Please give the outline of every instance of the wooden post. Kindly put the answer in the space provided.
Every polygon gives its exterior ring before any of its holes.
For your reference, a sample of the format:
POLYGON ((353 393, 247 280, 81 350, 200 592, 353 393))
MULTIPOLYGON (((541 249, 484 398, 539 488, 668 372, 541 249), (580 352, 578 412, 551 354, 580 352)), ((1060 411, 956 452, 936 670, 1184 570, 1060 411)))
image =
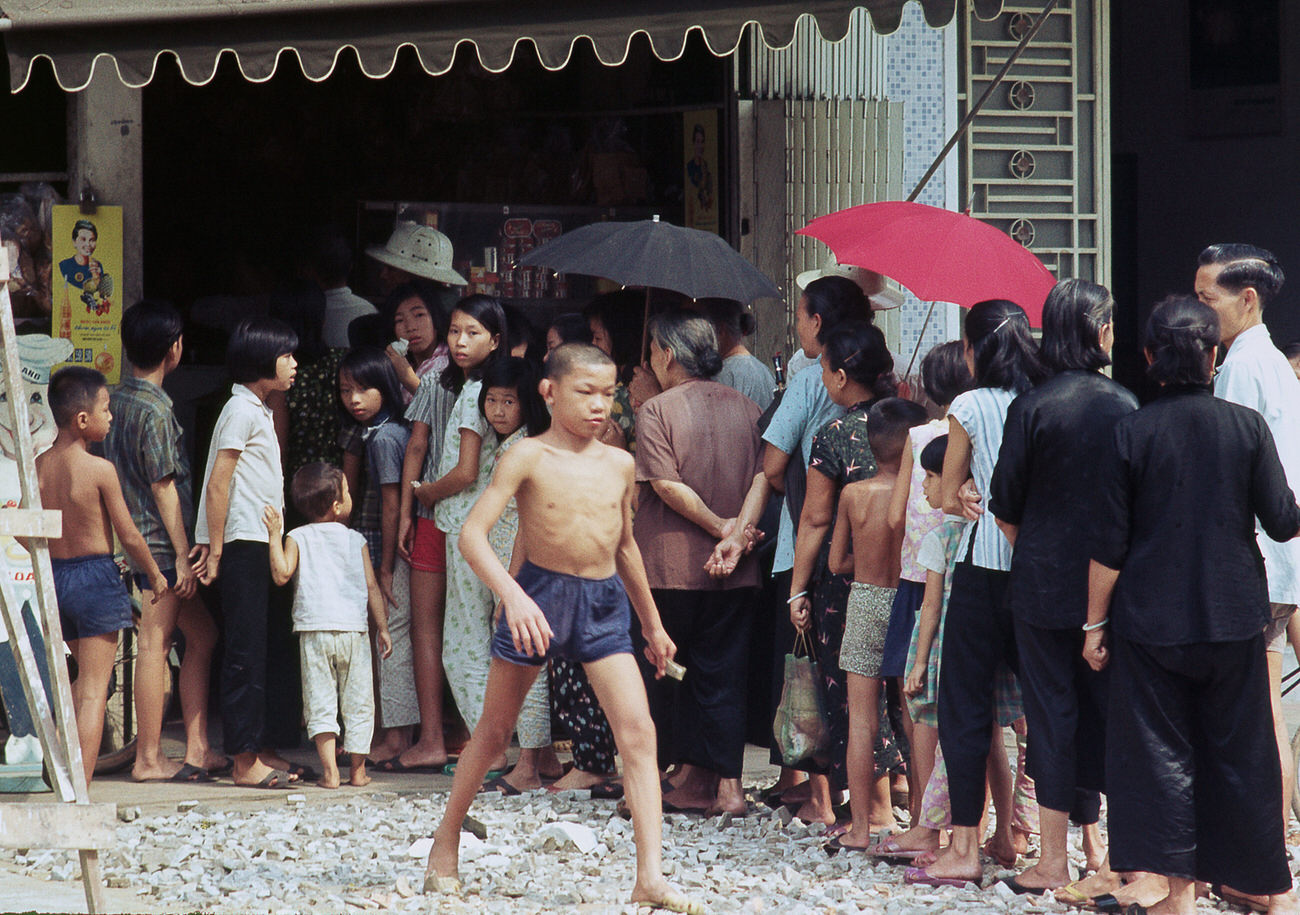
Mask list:
POLYGON ((47 540, 61 535, 61 513, 42 511, 28 413, 8 287, 9 268, 6 253, 0 248, 0 367, 14 436, 23 509, 1 512, 3 532, 25 538, 35 578, 37 619, 42 627, 53 695, 52 716, 18 602, 8 579, 0 575, 0 610, 17 663, 24 694, 32 710, 51 781, 60 803, 56 804, 4 805, 0 823, 0 844, 8 846, 78 848, 88 912, 99 913, 107 910, 97 849, 112 842, 113 805, 91 805, 77 732, 47 540), (8 827, 20 822, 24 825, 20 834, 8 827))

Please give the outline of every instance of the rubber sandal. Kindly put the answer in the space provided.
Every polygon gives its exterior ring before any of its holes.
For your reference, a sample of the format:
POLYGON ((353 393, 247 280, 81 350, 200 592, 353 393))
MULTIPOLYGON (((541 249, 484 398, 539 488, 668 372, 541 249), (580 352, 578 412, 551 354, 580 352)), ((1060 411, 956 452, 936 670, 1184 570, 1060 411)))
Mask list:
POLYGON ((377 761, 368 761, 368 767, 373 771, 385 773, 442 773, 447 763, 440 765, 421 764, 417 765, 407 765, 400 762, 400 755, 377 761))
POLYGON ((926 869, 908 867, 904 873, 904 880, 906 884, 936 887, 979 888, 979 881, 968 878, 953 878, 937 877, 930 875, 926 869))
POLYGON ((1053 888, 1047 887, 1042 888, 1038 887, 1031 887, 1020 884, 1018 880, 1014 877, 1008 877, 1000 881, 1018 895, 1025 895, 1038 896, 1047 893, 1052 892, 1053 888))
POLYGON ((234 761, 229 757, 225 757, 224 762, 217 766, 213 767, 207 769, 208 774, 217 778, 231 775, 233 773, 234 761))
POLYGON ((841 837, 837 835, 833 837, 822 846, 823 850, 832 857, 841 851, 866 854, 870 854, 869 847, 865 846, 861 846, 849 845, 842 842, 841 837))
POLYGON ((185 763, 176 773, 167 780, 171 782, 184 783, 210 783, 216 781, 216 777, 209 771, 191 764, 185 763))
POLYGON ((624 789, 622 783, 611 780, 606 780, 590 786, 590 797, 594 799, 617 800, 622 799, 624 795, 624 789))
POLYGON ((868 847, 864 851, 870 856, 875 857, 890 863, 912 863, 919 857, 927 853, 930 849, 907 849, 900 847, 894 839, 886 839, 876 844, 868 847))
POLYGON ((523 793, 520 789, 509 783, 502 774, 485 782, 480 788, 478 793, 487 793, 496 792, 506 796, 518 796, 523 793))
POLYGON ((1220 884, 1215 884, 1210 887, 1212 893, 1222 899, 1232 904, 1244 907, 1256 912, 1268 912, 1268 905, 1260 903, 1250 896, 1220 884))
POLYGON ((244 784, 236 783, 237 787, 254 789, 273 790, 287 790, 297 787, 297 782, 291 779, 291 773, 285 770, 273 769, 259 782, 252 784, 244 784))

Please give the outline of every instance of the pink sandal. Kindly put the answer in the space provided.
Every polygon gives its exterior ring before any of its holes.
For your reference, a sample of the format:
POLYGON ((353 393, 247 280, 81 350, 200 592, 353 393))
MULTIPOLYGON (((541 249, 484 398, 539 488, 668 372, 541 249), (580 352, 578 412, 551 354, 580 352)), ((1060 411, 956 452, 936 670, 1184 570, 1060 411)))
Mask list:
POLYGON ((968 878, 952 878, 931 876, 925 868, 909 867, 904 871, 904 880, 906 884, 936 887, 979 888, 979 881, 968 878))

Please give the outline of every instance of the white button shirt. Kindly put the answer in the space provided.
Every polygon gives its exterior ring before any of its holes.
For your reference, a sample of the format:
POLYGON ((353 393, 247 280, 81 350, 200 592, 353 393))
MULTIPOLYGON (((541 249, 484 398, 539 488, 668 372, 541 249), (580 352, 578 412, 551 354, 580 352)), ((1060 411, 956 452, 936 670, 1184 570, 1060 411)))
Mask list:
POLYGON ((245 385, 235 384, 215 426, 205 469, 196 520, 195 541, 201 544, 209 543, 206 495, 216 457, 221 450, 234 450, 240 452, 229 487, 227 516, 224 531, 224 543, 240 540, 267 543, 268 535, 263 518, 263 506, 270 505, 283 513, 283 474, 280 449, 270 408, 245 385))
MULTIPOLYGON (((1266 326, 1259 324, 1239 334, 1233 341, 1215 379, 1214 392, 1219 398, 1254 409, 1263 416, 1270 430, 1293 493, 1300 492, 1300 382, 1288 360, 1274 345, 1266 326)), ((1257 524, 1257 539, 1264 559, 1270 602, 1293 604, 1300 603, 1300 539, 1281 543, 1274 541, 1261 531, 1257 524)))

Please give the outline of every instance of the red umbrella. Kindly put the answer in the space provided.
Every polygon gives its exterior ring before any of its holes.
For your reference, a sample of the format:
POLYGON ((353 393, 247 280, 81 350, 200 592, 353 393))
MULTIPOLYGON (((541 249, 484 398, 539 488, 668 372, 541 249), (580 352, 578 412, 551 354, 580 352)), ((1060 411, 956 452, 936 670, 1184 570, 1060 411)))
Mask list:
POLYGON ((966 215, 913 202, 889 201, 856 206, 814 219, 798 233, 816 238, 830 246, 839 263, 864 267, 894 279, 923 300, 952 302, 967 308, 981 300, 999 298, 1014 301, 1025 310, 1034 326, 1040 325, 1043 302, 1057 280, 1031 251, 994 227, 966 215))

